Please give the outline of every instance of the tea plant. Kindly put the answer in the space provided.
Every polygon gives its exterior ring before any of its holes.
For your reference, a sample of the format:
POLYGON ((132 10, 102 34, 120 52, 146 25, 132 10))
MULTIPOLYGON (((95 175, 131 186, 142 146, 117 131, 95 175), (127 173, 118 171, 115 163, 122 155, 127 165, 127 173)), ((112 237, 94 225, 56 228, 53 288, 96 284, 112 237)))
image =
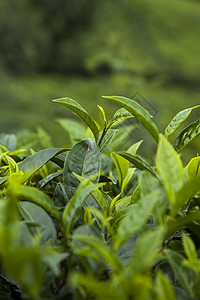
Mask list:
MULTIPOLYGON (((21 149, 22 143, 18 143, 15 135, 0 134, 0 263, 0 299, 8 299, 118 299, 156 299, 160 300, 187 299, 200 299, 200 262, 199 258, 200 240, 200 157, 193 157, 185 168, 179 154, 200 132, 200 118, 186 127, 178 134, 172 146, 168 139, 180 126, 197 106, 179 112, 165 129, 165 133, 161 134, 147 110, 133 100, 123 97, 105 97, 122 106, 108 121, 105 111, 99 106, 103 124, 98 124, 79 103, 69 98, 53 100, 67 107, 80 117, 87 127, 76 122, 62 119, 58 121, 68 132, 72 144, 70 148, 48 148, 37 151, 29 148, 29 143, 23 143, 25 149, 21 149), (135 117, 158 144, 153 167, 144 158, 137 154, 142 140, 132 145, 123 143, 135 125, 126 124, 126 119, 135 117), (124 122, 124 127, 118 126, 124 122)), ((41 128, 35 137, 37 141, 52 145, 48 136, 41 128)))

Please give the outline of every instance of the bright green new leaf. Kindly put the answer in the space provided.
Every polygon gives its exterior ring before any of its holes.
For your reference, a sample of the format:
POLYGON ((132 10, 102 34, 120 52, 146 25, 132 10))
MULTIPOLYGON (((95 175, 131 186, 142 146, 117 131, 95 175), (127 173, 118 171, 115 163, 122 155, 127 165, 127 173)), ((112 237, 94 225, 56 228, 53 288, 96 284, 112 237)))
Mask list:
POLYGON ((82 208, 85 201, 87 197, 90 193, 99 188, 103 186, 103 183, 88 185, 93 178, 88 178, 90 179, 85 180, 85 182, 81 182, 79 186, 76 190, 73 196, 67 204, 64 210, 62 218, 63 228, 66 239, 70 234, 72 229, 75 224, 75 222, 79 219, 80 215, 80 209, 82 208))
POLYGON ((192 123, 182 130, 177 137, 173 145, 173 146, 178 153, 182 151, 184 148, 186 146, 195 138, 200 134, 200 119, 198 119, 198 120, 192 123))
POLYGON ((198 105, 187 109, 185 109, 181 111, 177 114, 175 116, 166 128, 165 131, 165 135, 166 139, 168 137, 180 127, 182 123, 186 120, 192 111, 194 109, 200 107, 200 105, 198 105))
MULTIPOLYGON (((81 176, 87 178, 96 174, 100 173, 101 164, 100 153, 96 143, 94 139, 86 139, 77 143, 68 154, 65 161, 63 172, 63 181, 66 191, 69 200, 73 195, 79 184, 79 180, 77 178, 73 173, 81 176)), ((99 175, 92 179, 94 183, 98 183, 99 175)))
POLYGON ((18 164, 19 170, 25 173, 24 182, 26 181, 36 172, 44 165, 50 160, 57 155, 68 150, 69 149, 56 148, 53 148, 49 149, 44 149, 39 151, 34 154, 27 157, 21 162, 18 164))
POLYGON ((157 126, 153 123, 151 116, 148 111, 135 101, 131 99, 125 97, 115 96, 103 96, 103 98, 105 98, 114 102, 122 106, 127 110, 144 126, 157 142, 158 142, 159 133, 158 130, 157 126))
POLYGON ((112 118, 109 122, 109 127, 114 126, 116 126, 120 124, 125 120, 131 118, 133 118, 133 116, 129 111, 124 108, 120 108, 120 109, 116 111, 112 118))
POLYGON ((43 281, 44 275, 44 265, 41 260, 40 248, 26 247, 21 247, 7 252, 3 259, 3 270, 10 276, 20 283, 25 293, 27 293, 30 297, 30 299, 36 299, 40 293, 43 281))
POLYGON ((114 162, 116 167, 119 178, 119 186, 121 190, 122 186, 122 185, 128 173, 129 163, 129 161, 124 158, 117 153, 113 153, 115 152, 111 153, 110 155, 114 162))
POLYGON ((131 154, 132 155, 136 155, 137 151, 141 144, 142 144, 143 140, 139 140, 141 141, 135 143, 128 148, 127 152, 131 154))
POLYGON ((155 286, 156 293, 158 298, 156 299, 161 300, 175 300, 175 295, 174 291, 173 286, 168 277, 164 275, 161 271, 158 271, 157 274, 155 286))
POLYGON ((137 168, 141 170, 145 170, 149 172, 153 175, 157 177, 157 175, 155 171, 153 169, 143 158, 138 155, 133 155, 129 153, 120 151, 116 152, 116 153, 121 156, 125 159, 129 161, 131 163, 137 168))
POLYGON ((104 126, 102 127, 106 128, 107 126, 107 121, 105 112, 103 108, 99 105, 97 105, 99 109, 100 110, 103 117, 104 122, 104 126))
POLYGON ((195 262, 197 259, 197 253, 195 245, 191 238, 189 236, 183 232, 182 233, 182 239, 185 252, 190 262, 195 262))
POLYGON ((105 300, 125 300, 124 295, 120 289, 118 291, 118 287, 111 282, 107 281, 101 281, 97 279, 97 277, 89 275, 83 274, 79 272, 80 273, 74 273, 71 278, 70 281, 72 285, 82 290, 83 287, 89 294, 90 295, 96 298, 92 298, 90 299, 105 300))
POLYGON ((96 122, 94 120, 81 105, 74 100, 69 98, 63 98, 59 99, 53 100, 54 102, 62 104, 66 106, 70 109, 84 121, 91 130, 93 133, 96 141, 98 140, 99 132, 96 122))
POLYGON ((199 177, 200 180, 200 157, 198 156, 199 157, 192 158, 189 163, 187 167, 187 175, 189 180, 195 179, 195 178, 199 177))
POLYGON ((180 189, 183 184, 184 175, 184 171, 181 160, 177 153, 171 145, 163 135, 160 135, 160 138, 157 152, 156 157, 156 161, 157 167, 163 180, 166 191, 168 195, 170 201, 173 202, 174 200, 174 194, 180 189))
POLYGON ((174 194, 174 201, 171 206, 170 213, 170 215, 172 218, 178 213, 179 209, 184 208, 184 207, 188 202, 188 201, 192 199, 192 198, 200 189, 200 181, 198 177, 196 178, 194 178, 183 183, 182 187, 174 194))
MULTIPOLYGON (((95 189, 95 190, 91 192, 91 194, 95 201, 96 201, 98 205, 101 209, 105 217, 107 213, 107 204, 105 199, 102 193, 99 189, 95 189)), ((84 184, 85 181, 86 183, 86 179, 83 177, 76 174, 75 175, 79 180, 81 182, 84 184)), ((88 185, 93 185, 93 183, 91 182, 89 182, 88 185)))

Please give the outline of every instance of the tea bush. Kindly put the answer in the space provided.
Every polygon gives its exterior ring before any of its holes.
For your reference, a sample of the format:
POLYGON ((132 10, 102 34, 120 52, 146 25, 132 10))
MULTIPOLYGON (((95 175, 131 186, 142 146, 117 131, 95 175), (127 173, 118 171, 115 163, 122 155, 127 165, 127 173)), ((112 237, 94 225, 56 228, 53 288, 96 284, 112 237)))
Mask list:
POLYGON ((102 116, 102 124, 97 123, 80 104, 69 98, 53 100, 67 107, 82 119, 87 127, 74 121, 60 119, 60 125, 67 130, 71 141, 71 148, 53 148, 49 137, 45 131, 40 128, 36 134, 23 133, 19 136, 4 134, 0 134, 0 267, 0 299, 122 299, 156 299, 160 300, 187 299, 199 299, 200 295, 199 277, 200 271, 199 249, 200 209, 200 156, 192 158, 187 166, 183 167, 180 152, 200 134, 200 118, 186 127, 178 134, 172 146, 168 139, 183 123, 194 109, 198 109, 200 105, 183 110, 177 114, 166 128, 164 134, 160 133, 149 112, 133 100, 123 97, 114 96, 105 98, 122 106, 109 121, 103 108, 98 106, 102 116), (135 117, 149 133, 157 144, 154 167, 138 154, 142 140, 132 145, 128 139, 132 125, 127 125, 125 120, 135 117), (38 151, 32 149, 39 144, 44 148, 38 151))

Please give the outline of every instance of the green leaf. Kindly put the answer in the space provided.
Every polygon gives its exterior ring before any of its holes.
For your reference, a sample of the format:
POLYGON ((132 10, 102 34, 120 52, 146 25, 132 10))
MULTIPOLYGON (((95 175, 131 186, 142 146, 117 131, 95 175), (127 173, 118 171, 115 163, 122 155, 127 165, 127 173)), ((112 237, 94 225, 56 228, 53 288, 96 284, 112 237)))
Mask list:
POLYGON ((15 135, 13 134, 0 134, 0 144, 7 148, 9 152, 11 152, 15 150, 16 148, 17 140, 15 135))
POLYGON ((79 121, 72 119, 57 119, 56 121, 60 124, 63 129, 68 133, 70 140, 70 144, 73 145, 78 141, 79 141, 85 138, 86 136, 86 126, 79 122, 81 121, 77 120, 79 121))
POLYGON ((185 182, 184 183, 182 187, 174 194, 174 201, 171 206, 170 213, 171 218, 172 218, 178 213, 179 209, 183 208, 188 202, 188 201, 192 199, 193 196, 197 193, 200 188, 200 181, 198 177, 193 179, 192 179, 185 182))
POLYGON ((58 221, 60 221, 60 217, 59 213, 56 208, 52 200, 43 192, 33 187, 21 185, 16 189, 15 190, 15 195, 21 198, 32 202, 40 206, 49 213, 53 215, 57 220, 58 221))
POLYGON ((100 110, 103 117, 104 123, 104 128, 108 127, 107 126, 107 121, 105 112, 103 108, 99 105, 97 105, 99 109, 100 110))
POLYGON ((55 276, 59 276, 61 274, 61 270, 60 265, 62 261, 66 259, 69 255, 68 253, 60 253, 52 248, 53 247, 46 247, 41 251, 42 255, 41 260, 52 270, 55 275, 55 276))
POLYGON ((106 133, 102 139, 102 141, 101 139, 101 135, 102 137, 103 132, 100 133, 99 140, 100 141, 101 140, 100 146, 99 144, 101 154, 111 142, 112 142, 115 135, 118 131, 119 130, 113 129, 109 129, 106 133))
POLYGON ((117 286, 112 284, 108 281, 101 281, 97 279, 97 277, 89 275, 84 274, 78 273, 76 273, 72 274, 72 276, 70 280, 72 286, 80 288, 81 291, 84 287, 84 290, 86 290, 88 294, 96 298, 92 298, 90 299, 105 300, 119 300, 126 299, 125 297, 124 299, 124 295, 121 290, 121 289, 118 290, 117 286))
POLYGON ((140 231, 145 224, 147 218, 151 215, 158 198, 160 192, 156 191, 144 196, 143 198, 139 200, 139 202, 130 206, 127 215, 124 217, 119 225, 118 232, 118 236, 117 234, 115 238, 116 248, 127 240, 132 236, 140 231))
POLYGON ((166 276, 160 271, 158 271, 157 274, 156 279, 156 283, 155 287, 157 296, 159 300, 175 300, 175 295, 173 287, 167 276, 166 276))
POLYGON ((160 173, 164 183, 164 185, 170 201, 173 202, 174 200, 174 194, 180 189, 183 184, 184 175, 184 171, 181 160, 177 153, 171 145, 163 135, 160 135, 160 138, 157 152, 156 157, 156 161, 157 167, 160 173))
POLYGON ((182 233, 182 239, 185 252, 190 262, 195 262, 197 259, 197 253, 195 245, 191 238, 189 236, 183 232, 182 233))
POLYGON ((198 156, 199 157, 192 158, 189 163, 187 167, 187 175, 189 180, 194 179, 198 177, 200 178, 200 157, 198 156))
POLYGON ((5 177, 1 177, 0 180, 0 186, 4 184, 8 179, 10 177, 6 176, 5 177))
POLYGON ((82 207, 88 195, 93 191, 103 186, 103 183, 88 185, 94 176, 80 183, 79 187, 76 190, 73 196, 67 204, 64 210, 62 218, 62 222, 64 227, 64 232, 66 239, 70 234, 72 229, 75 224, 75 223, 79 218, 80 214, 80 210, 82 207))
MULTIPOLYGON (((68 154, 65 161, 63 172, 63 181, 66 191, 69 200, 73 195, 79 184, 79 180, 77 178, 73 173, 81 176, 87 178, 93 175, 100 173, 101 163, 99 150, 94 140, 92 139, 86 139, 77 143, 68 154)), ((96 176, 93 180, 93 183, 97 183, 100 176, 96 176)))
POLYGON ((113 152, 110 155, 114 162, 116 167, 119 178, 119 186, 121 190, 124 181, 128 173, 129 165, 129 161, 124 158, 118 154, 113 152))
POLYGON ((115 253, 110 246, 106 244, 100 239, 96 237, 89 235, 80 235, 74 234, 73 237, 73 239, 87 245, 93 249, 98 253, 101 258, 105 259, 108 265, 116 272, 120 272, 122 268, 122 266, 120 261, 115 253))
POLYGON ((123 151, 120 151, 116 152, 116 153, 124 158, 134 165, 135 167, 141 170, 145 170, 149 172, 153 175, 157 177, 157 175, 156 173, 150 165, 141 157, 137 155, 133 155, 129 153, 123 151))
POLYGON ((109 120, 109 125, 108 125, 109 127, 114 125, 115 126, 119 125, 122 122, 127 119, 132 118, 133 118, 133 116, 128 110, 124 108, 121 108, 117 110, 110 121, 109 120))
POLYGON ((198 105, 187 109, 185 109, 181 111, 177 114, 175 116, 166 128, 165 131, 165 135, 166 139, 168 137, 180 127, 182 123, 186 120, 192 111, 194 109, 200 107, 200 105, 198 105))
POLYGON ((51 244, 55 242, 57 238, 57 234, 55 228, 51 219, 47 213, 40 207, 39 206, 29 202, 24 201, 18 203, 20 210, 22 216, 25 221, 31 221, 39 224, 39 226, 35 227, 30 227, 30 232, 31 230, 32 234, 36 233, 39 231, 42 235, 42 240, 43 242, 47 242, 51 244))
POLYGON ((60 153, 67 151, 69 149, 56 148, 52 148, 50 149, 46 149, 39 151, 34 154, 29 156, 23 160, 23 161, 18 164, 19 170, 25 173, 24 179, 24 183, 26 181, 36 172, 52 158, 60 153))
POLYGON ((114 102, 122 106, 127 110, 144 126, 157 142, 158 142, 159 134, 157 126, 154 124, 148 111, 145 109, 135 101, 131 99, 123 97, 115 96, 103 96, 103 98, 105 98, 114 102))
POLYGON ((138 243, 136 248, 134 252, 134 255, 128 266, 126 272, 130 274, 144 272, 150 270, 159 254, 159 250, 160 250, 163 243, 165 231, 164 227, 160 227, 159 229, 148 231, 140 235, 138 243))
POLYGON ((60 172, 55 172, 50 174, 46 177, 39 181, 39 188, 41 189, 43 188, 52 181, 58 177, 62 175, 62 171, 58 171, 60 172))
MULTIPOLYGON (((94 199, 98 205, 101 209, 105 217, 107 213, 107 203, 103 195, 99 189, 95 189, 94 191, 91 191, 91 194, 94 199)), ((80 176, 76 174, 75 173, 76 177, 80 180, 79 181, 84 183, 85 182, 85 178, 80 176)), ((93 185, 93 183, 91 182, 89 183, 87 184, 89 185, 93 185)), ((112 182, 111 179, 110 181, 112 182)))
POLYGON ((99 132, 98 128, 95 121, 94 120, 81 105, 74 100, 69 98, 63 98, 59 99, 53 100, 54 102, 62 104, 66 106, 70 109, 77 115, 86 123, 93 133, 96 141, 98 140, 99 132))
POLYGON ((195 211, 191 213, 189 213, 185 216, 180 216, 176 218, 172 219, 169 219, 168 224, 167 222, 168 230, 168 231, 166 235, 166 239, 168 239, 178 230, 186 227, 191 223, 197 221, 199 221, 200 217, 200 211, 195 211))
POLYGON ((127 152, 131 154, 132 155, 136 155, 136 153, 138 149, 143 141, 144 140, 140 140, 140 141, 135 143, 128 148, 127 152))
POLYGON ((192 123, 182 130, 177 137, 173 145, 173 146, 177 152, 181 152, 184 148, 186 146, 196 137, 200 134, 200 119, 198 119, 198 120, 192 123))
POLYGON ((21 247, 13 250, 8 251, 4 256, 3 261, 3 270, 12 278, 19 282, 21 286, 25 293, 29 295, 29 299, 36 299, 40 293, 42 286, 44 274, 44 266, 41 260, 40 248, 27 247, 21 247))
POLYGON ((197 281, 195 278, 195 273, 191 270, 184 266, 183 263, 184 257, 177 252, 170 250, 165 250, 165 252, 169 261, 171 267, 181 286, 190 296, 195 298, 195 287, 197 283, 197 281))

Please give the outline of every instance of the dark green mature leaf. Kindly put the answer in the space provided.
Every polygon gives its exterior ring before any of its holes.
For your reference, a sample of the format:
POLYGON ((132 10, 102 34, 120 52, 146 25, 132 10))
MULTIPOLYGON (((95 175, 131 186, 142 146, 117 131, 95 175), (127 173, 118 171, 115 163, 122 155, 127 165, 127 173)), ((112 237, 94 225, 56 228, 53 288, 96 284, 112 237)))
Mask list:
MULTIPOLYGON (((101 163, 100 157, 100 153, 95 140, 91 139, 86 139, 77 143, 68 154, 65 163, 63 171, 63 180, 68 198, 70 199, 73 195, 79 184, 79 180, 77 178, 73 173, 81 176, 87 178, 93 175, 100 173, 101 163)), ((93 179, 94 183, 98 182, 99 176, 93 179)))
POLYGON ((169 261, 171 267, 181 286, 186 292, 189 296, 194 297, 195 297, 195 287, 197 283, 197 277, 195 276, 195 272, 184 266, 183 263, 184 257, 180 254, 174 251, 167 249, 169 250, 165 250, 165 252, 169 261))
POLYGON ((157 167, 160 173, 163 180, 164 184, 166 190, 170 201, 173 202, 174 198, 174 193, 178 191, 181 187, 183 183, 184 173, 183 165, 182 164, 181 160, 178 154, 167 140, 163 135, 160 135, 160 138, 157 152, 156 157, 156 161, 157 167))
POLYGON ((69 98, 63 98, 59 99, 53 100, 54 102, 62 104, 66 106, 70 109, 77 115, 86 123, 93 133, 96 141, 98 140, 99 132, 98 128, 95 121, 94 120, 81 105, 74 100, 69 98))
POLYGON ((48 175, 48 176, 41 180, 40 180, 39 184, 39 188, 41 189, 51 182, 53 180, 62 175, 62 171, 60 171, 58 172, 52 173, 48 175))
POLYGON ((145 109, 135 101, 131 99, 125 97, 113 96, 103 96, 103 98, 105 98, 114 102, 122 106, 127 110, 144 126, 157 142, 158 142, 159 133, 158 130, 157 126, 154 124, 148 111, 145 109))
POLYGON ((62 208, 60 209, 64 208, 68 201, 68 196, 67 198, 66 192, 64 186, 65 185, 61 182, 59 182, 56 187, 54 191, 53 200, 55 205, 58 209, 62 208))
POLYGON ((58 221, 60 220, 60 216, 52 200, 43 192, 33 187, 21 185, 16 190, 16 196, 21 197, 21 199, 29 200, 30 201, 40 206, 49 213, 53 215, 58 221))
POLYGON ((31 221, 36 223, 40 226, 34 227, 30 227, 30 229, 33 234, 38 232, 39 231, 42 235, 42 241, 45 242, 49 242, 50 244, 55 243, 55 242, 57 238, 57 234, 55 228, 51 219, 47 213, 40 207, 39 206, 29 202, 25 201, 21 202, 19 202, 20 211, 22 216, 25 221, 31 221))
POLYGON ((58 154, 64 152, 68 150, 69 149, 55 148, 51 148, 49 149, 44 149, 35 153, 36 154, 31 155, 26 158, 21 162, 18 164, 19 170, 25 173, 24 182, 27 180, 44 165, 51 159, 58 154))
POLYGON ((4 184, 8 179, 10 177, 6 176, 5 177, 1 177, 0 180, 0 186, 4 184))
POLYGON ((181 111, 177 114, 175 116, 166 128, 165 131, 165 137, 168 137, 180 127, 182 123, 186 120, 192 111, 194 109, 200 107, 200 105, 198 105, 187 109, 185 109, 181 111))
POLYGON ((141 170, 145 170, 149 172, 153 175, 157 177, 157 175, 156 173, 150 165, 141 157, 137 155, 133 155, 129 153, 121 151, 120 151, 116 152, 116 153, 124 158, 130 162, 136 167, 141 170))
POLYGON ((16 148, 17 143, 17 139, 15 135, 13 134, 0 134, 0 144, 7 148, 9 152, 11 152, 15 150, 16 148))
POLYGON ((181 152, 184 148, 186 146, 196 137, 200 134, 200 117, 198 120, 192 123, 182 130, 177 137, 173 145, 173 146, 177 152, 181 152))

